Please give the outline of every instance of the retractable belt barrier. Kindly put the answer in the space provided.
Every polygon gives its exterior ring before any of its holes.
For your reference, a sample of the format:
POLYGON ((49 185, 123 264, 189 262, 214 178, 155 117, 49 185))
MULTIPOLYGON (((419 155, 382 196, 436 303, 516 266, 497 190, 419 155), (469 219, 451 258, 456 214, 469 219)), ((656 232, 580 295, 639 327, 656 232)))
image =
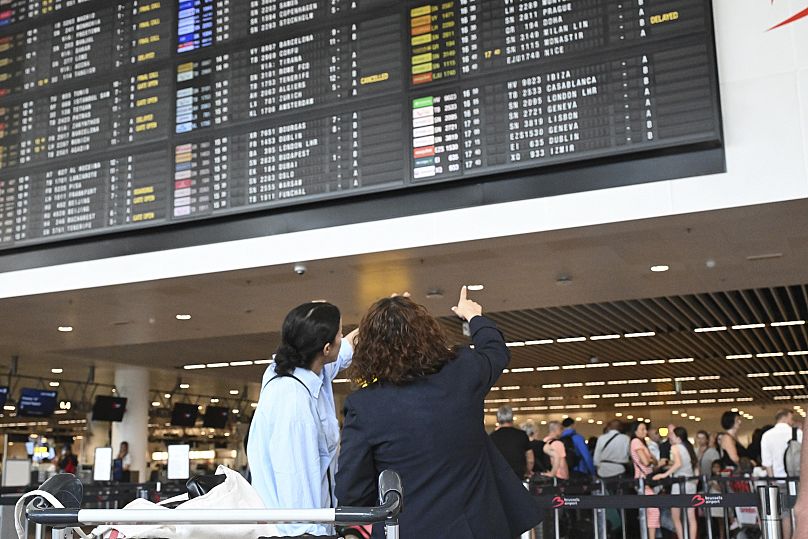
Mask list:
POLYGON ((546 496, 533 496, 542 509, 629 509, 652 508, 690 508, 703 507, 707 508, 718 507, 732 508, 737 507, 754 507, 758 505, 758 497, 756 493, 698 494, 682 495, 611 495, 607 496, 597 495, 586 495, 580 496, 568 495, 546 496))

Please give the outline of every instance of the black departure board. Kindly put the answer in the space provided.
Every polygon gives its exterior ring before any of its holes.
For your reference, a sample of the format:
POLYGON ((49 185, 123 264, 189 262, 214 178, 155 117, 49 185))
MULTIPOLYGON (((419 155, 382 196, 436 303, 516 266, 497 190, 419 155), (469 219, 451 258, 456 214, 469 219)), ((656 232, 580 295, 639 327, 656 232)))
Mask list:
POLYGON ((710 0, 454 0, 441 2, 365 0, 0 0, 0 248, 258 210, 265 212, 290 205, 471 178, 494 180, 503 173, 525 171, 525 181, 541 182, 544 166, 606 158, 631 159, 648 151, 685 152, 699 144, 720 144, 721 129, 710 0))

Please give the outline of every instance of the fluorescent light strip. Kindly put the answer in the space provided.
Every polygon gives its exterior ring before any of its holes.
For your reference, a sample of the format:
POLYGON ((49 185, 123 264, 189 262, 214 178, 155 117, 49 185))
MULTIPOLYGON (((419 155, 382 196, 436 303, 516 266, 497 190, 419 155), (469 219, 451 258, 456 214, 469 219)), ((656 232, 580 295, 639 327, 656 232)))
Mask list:
POLYGON ((561 368, 564 370, 572 370, 583 369, 587 366, 583 364, 576 364, 572 365, 563 365, 561 368))
POLYGON ((634 333, 630 333, 624 334, 624 337, 629 338, 648 337, 652 337, 656 335, 656 333, 654 332, 638 332, 634 333))
POLYGON ((711 404, 716 403, 716 399, 700 399, 699 402, 701 404, 711 404))
POLYGON ((694 381, 697 379, 694 377, 678 377, 673 380, 676 382, 694 381))
POLYGON ((776 400, 791 400, 792 398, 792 396, 788 395, 790 396, 774 396, 773 399, 776 400))
POLYGON ((686 363, 693 362, 695 358, 674 358, 668 360, 668 363, 686 363))
POLYGON ((521 341, 517 341, 515 342, 510 342, 506 343, 506 346, 509 347, 523 347, 526 345, 525 342, 521 341))
POLYGON ((246 361, 240 361, 230 362, 230 366, 234 367, 245 366, 249 366, 253 365, 253 361, 249 360, 244 360, 246 361))
POLYGON ((587 395, 585 395, 584 394, 583 399, 597 399, 601 398, 601 395, 595 394, 591 394, 587 395))
POLYGON ((567 388, 578 387, 582 387, 583 385, 583 383, 575 382, 577 383, 567 383, 563 384, 563 387, 567 388))
POLYGON ((741 330, 752 329, 765 328, 766 325, 761 323, 756 323, 754 324, 733 325, 732 328, 734 330, 741 330))
POLYGON ((270 364, 273 361, 270 359, 263 359, 259 360, 254 360, 254 365, 270 364))
POLYGON ((780 352, 771 352, 769 353, 762 353, 756 354, 756 357, 759 358, 780 357, 784 356, 784 353, 780 352))
POLYGON ((529 346, 538 345, 552 344, 554 341, 553 339, 543 339, 541 340, 533 340, 525 341, 525 345, 529 346))
POLYGON ((772 327, 781 327, 790 326, 803 325, 806 323, 805 320, 795 320, 793 321, 772 322, 770 325, 772 327))
POLYGON ((625 398, 637 397, 640 395, 637 393, 622 393, 620 397, 625 398))
POLYGON ((206 369, 206 365, 202 364, 192 364, 190 365, 185 365, 184 364, 183 369, 188 370, 206 369))
POLYGON ((666 360, 660 359, 656 359, 658 360, 648 360, 640 361, 640 365, 649 365, 664 364, 666 360))
POLYGON ((500 388, 504 391, 519 390, 520 388, 520 386, 504 386, 500 388))
POLYGON ((610 393, 608 394, 604 394, 603 393, 602 398, 618 398, 619 396, 619 394, 614 393, 610 393))
POLYGON ((210 363, 205 365, 209 368, 217 368, 228 367, 230 363, 226 362, 221 362, 217 363, 210 363))
POLYGON ((808 355, 808 351, 791 351, 793 352, 788 352, 788 355, 791 356, 799 356, 808 355))
POLYGON ((796 371, 778 371, 780 372, 775 372, 771 374, 774 376, 789 376, 796 375, 796 371))
POLYGON ((542 367, 537 367, 536 370, 537 372, 550 371, 560 370, 560 366, 544 366, 542 367))
POLYGON ((564 400, 564 397, 562 396, 551 396, 547 398, 547 400, 554 401, 560 400, 564 400))
POLYGON ((636 361, 624 361, 622 362, 614 362, 611 364, 615 367, 634 366, 638 365, 636 361))
POLYGON ((510 372, 513 373, 532 372, 536 369, 529 367, 527 368, 518 368, 510 369, 510 372))
POLYGON ((736 355, 729 355, 725 356, 727 360, 744 359, 749 359, 753 357, 753 355, 751 354, 738 354, 736 355))
POLYGON ((601 386, 606 385, 606 382, 604 381, 591 381, 589 382, 585 382, 585 386, 601 386))
POLYGON ((784 387, 784 389, 788 390, 805 389, 805 385, 801 384, 797 384, 799 385, 789 385, 784 387))
POLYGON ((665 404, 665 402, 663 401, 652 401, 648 402, 649 407, 650 406, 660 406, 665 404))
POLYGON ((609 340, 617 339, 621 338, 621 334, 612 334, 608 335, 598 335, 589 337, 590 341, 609 340))
POLYGON ((718 375, 713 375, 715 376, 700 376, 699 375, 698 380, 703 381, 714 380, 718 380, 722 377, 718 375))
POLYGON ((653 383, 665 383, 672 382, 672 379, 670 378, 654 378, 650 381, 653 383))
POLYGON ((587 337, 582 336, 580 337, 571 337, 555 339, 557 343, 564 343, 579 342, 586 341, 587 337))
POLYGON ((591 363, 585 364, 586 368, 605 368, 610 366, 610 363, 606 362, 607 363, 591 363))
POLYGON ((767 377, 771 376, 771 373, 761 372, 759 373, 751 373, 747 374, 747 378, 751 378, 767 377))
POLYGON ((333 380, 333 383, 349 383, 350 381, 350 379, 340 378, 338 378, 333 380))
POLYGON ((681 394, 686 395, 699 393, 698 392, 697 390, 683 390, 682 389, 681 394))
POLYGON ((554 389, 561 388, 561 384, 545 384, 541 386, 544 389, 554 389))
POLYGON ((722 331, 726 331, 728 327, 724 326, 715 326, 711 327, 703 327, 695 328, 693 331, 697 333, 715 332, 722 331))
POLYGON ((751 397, 740 397, 736 399, 736 402, 752 402, 754 399, 751 397))
POLYGON ((723 388, 719 391, 722 393, 736 393, 740 391, 740 389, 738 388, 723 388))

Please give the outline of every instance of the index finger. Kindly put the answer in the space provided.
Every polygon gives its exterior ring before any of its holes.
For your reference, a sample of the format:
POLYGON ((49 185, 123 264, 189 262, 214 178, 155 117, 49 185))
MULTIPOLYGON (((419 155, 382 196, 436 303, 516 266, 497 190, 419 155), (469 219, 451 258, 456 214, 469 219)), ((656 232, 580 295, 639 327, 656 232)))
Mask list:
POLYGON ((467 300, 467 288, 465 285, 461 287, 459 302, 460 301, 461 302, 467 300))

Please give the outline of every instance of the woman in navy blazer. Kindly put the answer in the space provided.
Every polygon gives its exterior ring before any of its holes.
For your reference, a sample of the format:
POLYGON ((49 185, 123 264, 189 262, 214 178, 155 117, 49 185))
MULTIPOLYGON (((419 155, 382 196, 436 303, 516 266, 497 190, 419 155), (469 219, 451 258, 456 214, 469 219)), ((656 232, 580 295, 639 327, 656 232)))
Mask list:
MULTIPOLYGON (((365 386, 347 398, 335 492, 341 505, 369 506, 378 502, 377 473, 388 468, 401 474, 406 504, 399 520, 403 539, 512 539, 541 522, 542 515, 533 499, 491 442, 484 429, 484 399, 511 358, 503 337, 492 321, 482 316, 482 307, 467 298, 464 286, 454 312, 469 323, 474 347, 451 349, 437 321, 421 306, 402 296, 383 299, 374 304, 361 322, 350 373, 353 379, 365 386)), ((381 526, 375 526, 373 538, 385 537, 381 526)))

